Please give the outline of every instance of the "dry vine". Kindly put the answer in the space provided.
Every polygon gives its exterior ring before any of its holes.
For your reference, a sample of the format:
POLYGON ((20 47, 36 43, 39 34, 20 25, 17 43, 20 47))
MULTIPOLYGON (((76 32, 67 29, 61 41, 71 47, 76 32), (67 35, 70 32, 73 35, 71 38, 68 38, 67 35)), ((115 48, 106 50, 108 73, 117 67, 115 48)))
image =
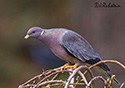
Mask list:
MULTIPOLYGON (((116 75, 111 75, 113 76, 109 79, 111 80, 104 79, 103 76, 94 76, 92 70, 90 70, 99 64, 104 63, 113 63, 117 64, 125 70, 125 66, 119 62, 118 61, 110 60, 104 60, 106 61, 101 61, 95 64, 90 66, 91 67, 84 66, 80 66, 74 69, 69 69, 59 70, 59 68, 52 69, 45 71, 43 69, 43 73, 32 78, 18 87, 19 88, 39 88, 37 87, 44 88, 75 88, 79 85, 84 86, 86 88, 94 88, 94 81, 98 79, 102 80, 104 84, 104 88, 111 88, 112 84, 111 86, 113 80, 115 76, 116 75), (85 74, 88 72, 89 74, 90 78, 88 81, 85 74), (85 70, 84 74, 81 70, 82 70, 85 69, 85 70), (76 76, 77 74, 77 78, 76 76)), ((119 87, 119 88, 123 88, 124 84, 125 85, 124 81, 119 87)))

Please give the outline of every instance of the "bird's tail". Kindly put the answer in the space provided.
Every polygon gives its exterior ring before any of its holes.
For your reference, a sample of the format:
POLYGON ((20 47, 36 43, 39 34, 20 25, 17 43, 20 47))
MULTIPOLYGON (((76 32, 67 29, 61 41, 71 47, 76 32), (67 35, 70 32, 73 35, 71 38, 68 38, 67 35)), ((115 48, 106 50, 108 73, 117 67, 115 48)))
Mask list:
MULTIPOLYGON (((110 70, 105 69, 100 66, 96 66, 95 69, 99 72, 107 79, 112 77, 111 73, 110 75, 110 70)), ((115 78, 113 78, 113 83, 117 85, 120 85, 120 82, 115 78)), ((105 65, 106 66, 108 65, 103 64, 103 67, 105 65)))

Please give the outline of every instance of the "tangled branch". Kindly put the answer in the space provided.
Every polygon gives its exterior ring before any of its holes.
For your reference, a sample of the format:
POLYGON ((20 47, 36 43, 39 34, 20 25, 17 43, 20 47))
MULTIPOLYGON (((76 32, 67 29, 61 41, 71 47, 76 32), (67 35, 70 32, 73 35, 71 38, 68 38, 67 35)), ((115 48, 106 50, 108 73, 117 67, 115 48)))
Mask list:
MULTIPOLYGON (((95 76, 92 71, 91 69, 98 65, 102 63, 112 63, 117 64, 125 70, 125 66, 119 62, 118 61, 110 60, 104 60, 106 61, 101 61, 95 64, 88 67, 86 66, 80 66, 75 69, 71 69, 67 68, 68 69, 59 70, 59 68, 51 69, 50 69, 46 71, 43 70, 42 74, 36 76, 32 78, 18 87, 19 88, 36 88, 40 87, 45 88, 57 87, 57 88, 61 87, 68 88, 76 88, 78 86, 84 86, 86 88, 92 88, 96 87, 94 85, 94 81, 98 79, 103 81, 104 85, 105 88, 111 88, 113 80, 115 77, 115 75, 112 75, 111 80, 108 80, 106 79, 102 76, 95 76), (89 73, 90 80, 89 78, 88 80, 86 74, 89 73), (83 72, 81 71, 86 70, 83 72)), ((124 81, 119 87, 119 88, 123 88, 124 84, 125 85, 124 81)))

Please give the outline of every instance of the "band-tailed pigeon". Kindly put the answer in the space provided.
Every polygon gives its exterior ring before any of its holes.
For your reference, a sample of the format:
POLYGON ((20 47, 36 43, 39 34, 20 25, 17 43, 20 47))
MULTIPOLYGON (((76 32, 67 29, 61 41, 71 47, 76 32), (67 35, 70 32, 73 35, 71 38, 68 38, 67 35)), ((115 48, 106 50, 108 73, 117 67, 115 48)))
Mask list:
MULTIPOLYGON (((68 62, 75 63, 75 65, 74 66, 86 64, 88 65, 92 65, 102 60, 98 53, 92 48, 92 47, 82 36, 75 32, 67 29, 61 28, 44 29, 43 29, 39 27, 33 27, 29 29, 26 36, 23 38, 28 39, 30 37, 32 37, 38 39, 44 43, 44 44, 48 46, 48 47, 55 55, 63 60, 67 61, 68 62)), ((110 72, 110 70, 108 66, 106 64, 102 63, 97 66, 97 70, 101 72, 104 75, 108 77, 111 77, 109 70, 110 72)), ((115 81, 117 82, 116 79, 115 81)))

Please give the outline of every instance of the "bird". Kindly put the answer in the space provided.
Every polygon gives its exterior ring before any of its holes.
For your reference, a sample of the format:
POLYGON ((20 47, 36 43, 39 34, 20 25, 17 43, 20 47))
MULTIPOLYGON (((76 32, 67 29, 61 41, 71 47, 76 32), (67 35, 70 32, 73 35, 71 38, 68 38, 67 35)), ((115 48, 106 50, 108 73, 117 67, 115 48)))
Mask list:
MULTIPOLYGON (((72 67, 70 68, 75 67, 82 65, 90 65, 88 66, 95 64, 100 61, 102 61, 102 59, 96 51, 89 43, 88 41, 79 34, 71 30, 64 28, 58 28, 44 29, 40 27, 31 27, 27 32, 26 36, 24 38, 25 40, 29 38, 35 38, 39 40, 47 46, 56 56, 65 61, 68 62, 67 64, 63 65, 61 69, 62 69, 69 65, 68 63, 70 63, 74 64, 76 65, 70 66, 72 67)), ((102 63, 98 65, 97 64, 96 69, 108 78, 111 77, 110 70, 110 68, 104 63, 102 63)), ((116 80, 118 79, 114 79, 115 83, 118 84, 120 83, 116 80)))

